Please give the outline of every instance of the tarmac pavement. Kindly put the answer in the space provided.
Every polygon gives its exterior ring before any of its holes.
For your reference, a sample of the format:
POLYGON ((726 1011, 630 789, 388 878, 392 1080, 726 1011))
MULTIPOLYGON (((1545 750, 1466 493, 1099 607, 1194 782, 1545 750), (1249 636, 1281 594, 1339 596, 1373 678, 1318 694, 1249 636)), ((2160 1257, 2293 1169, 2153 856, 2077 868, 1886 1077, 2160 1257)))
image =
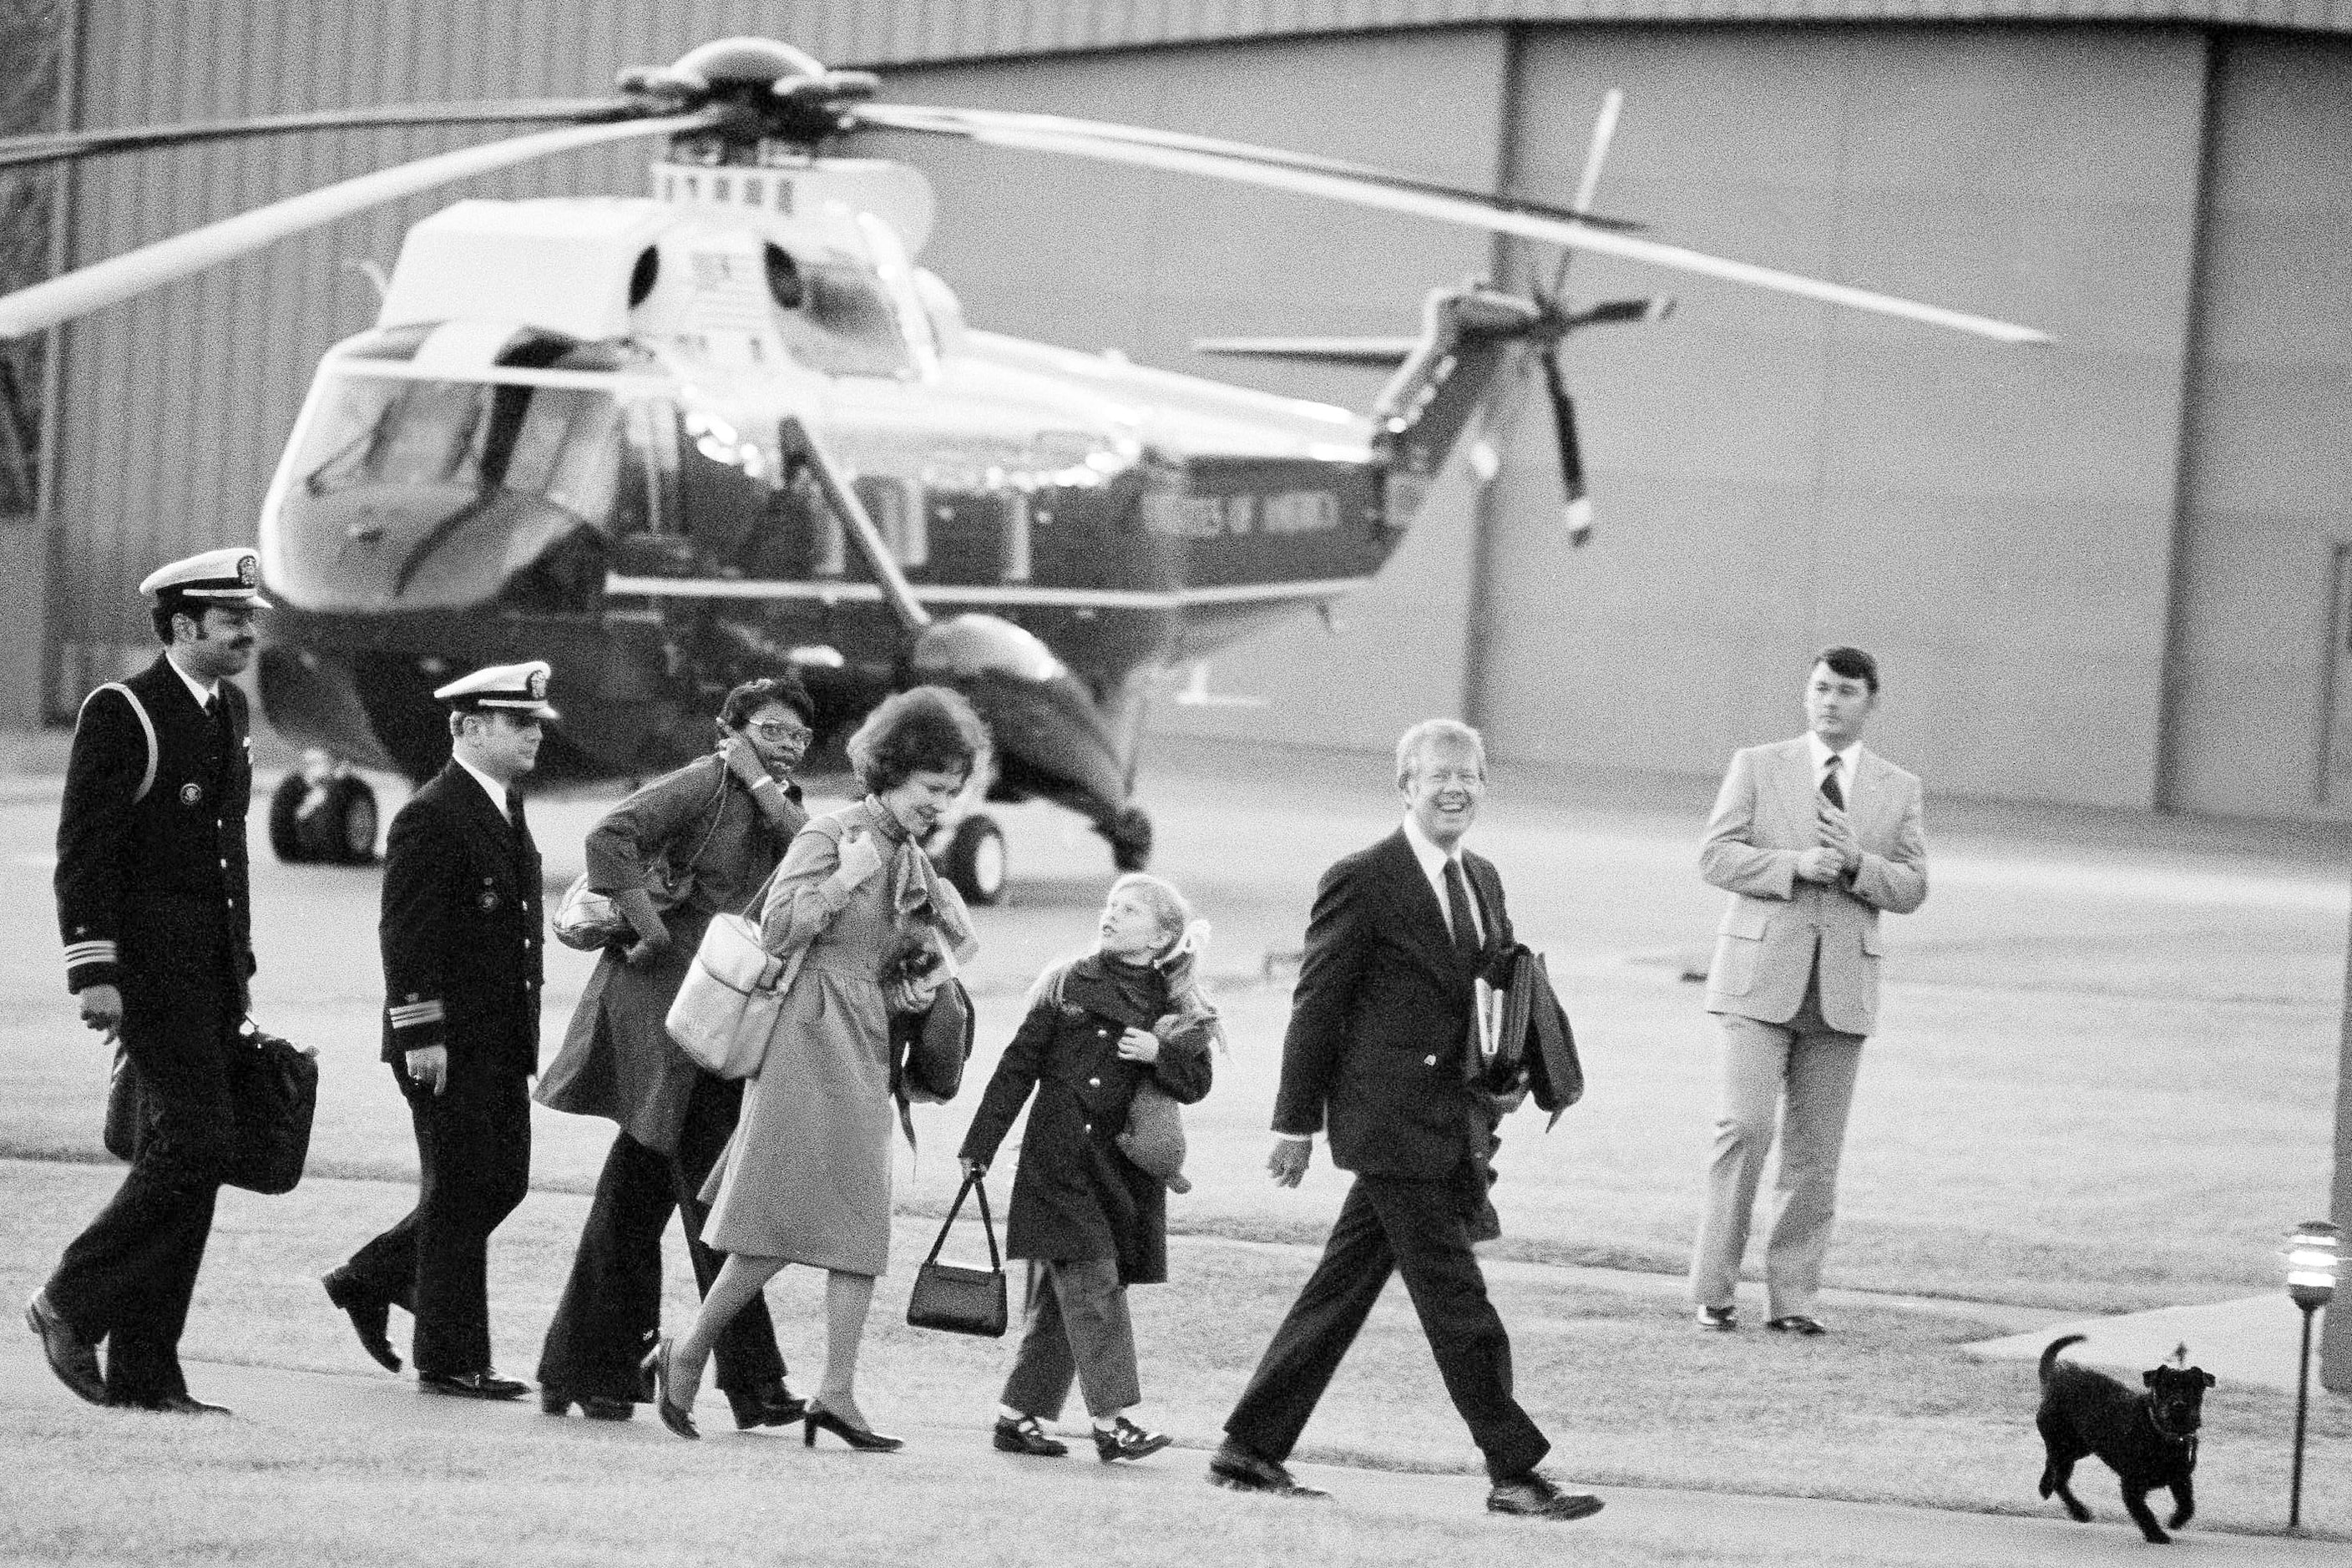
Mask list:
MULTIPOLYGON (((1980 1568, 1986 1564, 2068 1568, 2147 1562, 2148 1548, 2126 1523, 2109 1518, 2086 1528, 2058 1518, 1967 1513, 1846 1501, 1622 1487, 1595 1489, 1607 1505, 1599 1515, 1568 1524, 1528 1523, 1526 1529, 1558 1530, 1562 1551, 1613 1552, 1612 1560, 1654 1550, 1659 1561, 1857 1560, 1933 1568, 1980 1568)), ((450 1431, 510 1423, 550 1424, 531 1398, 495 1405, 419 1395, 408 1378, 302 1372, 253 1365, 190 1363, 201 1396, 232 1407, 234 1418, 299 1434, 329 1429, 450 1431)), ((1229 1497, 1234 1509, 1290 1508, 1343 1510, 1359 1516, 1454 1521, 1483 1518, 1484 1479, 1304 1463, 1291 1467, 1299 1479, 1333 1493, 1328 1501, 1229 1497)), ((2346 1561, 2341 1542, 2209 1532, 2192 1526, 2177 1536, 2179 1556, 2231 1568, 2295 1568, 2346 1561)), ((28 1410, 82 1408, 53 1380, 29 1335, 19 1334, 0 1362, 0 1423, 28 1410)), ((1205 1487, 1205 1452, 1179 1447, 1132 1467, 1099 1467, 1074 1458, 1066 1476, 1099 1476, 1106 1486, 1205 1487)), ((903 1436, 934 1465, 950 1454, 967 1455, 972 1468, 1013 1468, 1039 1462, 994 1453, 982 1425, 899 1425, 903 1436)), ((564 1421, 566 1438, 602 1447, 675 1442, 648 1412, 629 1423, 564 1421)), ((724 1401, 709 1389, 698 1407, 708 1441, 761 1443, 789 1439, 730 1433, 724 1401)))

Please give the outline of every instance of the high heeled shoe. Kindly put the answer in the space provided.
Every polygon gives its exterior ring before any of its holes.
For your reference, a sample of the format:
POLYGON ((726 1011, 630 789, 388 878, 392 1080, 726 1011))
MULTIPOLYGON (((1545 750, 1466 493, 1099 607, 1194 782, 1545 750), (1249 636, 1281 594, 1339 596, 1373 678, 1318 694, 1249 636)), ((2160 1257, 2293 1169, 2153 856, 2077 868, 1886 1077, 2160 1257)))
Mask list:
POLYGON ((683 1438, 698 1439, 699 1436, 689 1408, 674 1403, 671 1396, 672 1383, 669 1356, 674 1342, 664 1337, 646 1360, 655 1380, 656 1410, 662 1424, 674 1434, 683 1438))
POLYGON ((820 1428, 834 1434, 857 1450, 874 1452, 894 1451, 903 1447, 904 1439, 855 1425, 812 1400, 807 1405, 803 1418, 804 1447, 814 1447, 816 1433, 820 1428))

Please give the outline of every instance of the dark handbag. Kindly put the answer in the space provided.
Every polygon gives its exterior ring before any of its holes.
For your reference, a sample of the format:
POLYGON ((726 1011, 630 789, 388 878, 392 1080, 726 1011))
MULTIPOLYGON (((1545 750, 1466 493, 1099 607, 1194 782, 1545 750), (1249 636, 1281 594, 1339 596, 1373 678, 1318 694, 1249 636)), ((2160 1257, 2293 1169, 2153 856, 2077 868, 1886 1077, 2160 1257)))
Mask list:
MULTIPOLYGON (((303 1173, 315 1110, 318 1073, 315 1055, 247 1022, 229 1051, 227 1079, 237 1136, 223 1183, 271 1196, 292 1191, 303 1173)), ((155 1110, 135 1065, 118 1042, 102 1136, 107 1152, 121 1159, 135 1160, 155 1110)))
POLYGON ((976 1173, 968 1174, 928 1257, 917 1271, 906 1317, 910 1326, 988 1337, 1003 1337, 1008 1325, 1006 1284, 982 1176, 976 1173), (986 1269, 940 1262, 939 1255, 969 1193, 978 1193, 979 1208, 989 1247, 990 1267, 986 1269))

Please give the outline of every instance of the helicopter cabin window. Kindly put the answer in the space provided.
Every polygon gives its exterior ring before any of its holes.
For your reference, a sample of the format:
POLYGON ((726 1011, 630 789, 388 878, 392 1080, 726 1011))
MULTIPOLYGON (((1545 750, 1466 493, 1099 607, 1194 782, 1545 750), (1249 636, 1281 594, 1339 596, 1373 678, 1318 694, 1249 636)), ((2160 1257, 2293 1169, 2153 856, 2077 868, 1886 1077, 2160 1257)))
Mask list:
POLYGON ((356 367, 322 384, 295 459, 285 519, 290 531, 359 540, 391 561, 394 596, 430 601, 441 593, 461 593, 460 578, 494 574, 509 605, 551 610, 592 609, 602 586, 611 536, 644 531, 655 524, 656 498, 644 447, 619 401, 604 387, 420 379, 368 374, 356 367))
POLYGON ((766 247, 766 272, 776 329, 793 360, 809 369, 829 374, 898 376, 913 373, 914 360, 887 300, 877 279, 859 266, 794 257, 772 243, 766 247))

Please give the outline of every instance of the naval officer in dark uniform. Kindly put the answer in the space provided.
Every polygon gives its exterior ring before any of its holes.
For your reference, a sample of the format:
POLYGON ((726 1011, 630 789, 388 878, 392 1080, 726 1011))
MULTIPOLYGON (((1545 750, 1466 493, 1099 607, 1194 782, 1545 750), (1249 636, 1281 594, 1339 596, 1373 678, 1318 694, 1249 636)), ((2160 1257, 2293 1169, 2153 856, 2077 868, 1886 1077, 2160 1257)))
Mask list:
POLYGON ((131 1166, 116 1195, 70 1246, 26 1313, 56 1374, 76 1394, 92 1402, 192 1415, 223 1410, 189 1396, 177 1353, 223 1174, 233 1153, 234 1119, 228 1073, 252 974, 246 833, 250 781, 247 700, 231 680, 252 658, 255 612, 270 607, 257 593, 257 556, 251 548, 211 551, 159 569, 142 583, 164 652, 142 673, 90 693, 78 719, 60 816, 55 888, 69 986, 86 1026, 116 1039, 142 1079, 145 1121, 131 1166))
POLYGON ((331 1300, 350 1315, 364 1348, 390 1371, 401 1365, 387 1339, 388 1307, 398 1304, 415 1315, 413 1351, 420 1390, 484 1400, 520 1397, 527 1384, 499 1376, 492 1364, 486 1283, 488 1237, 526 1194, 530 1145, 529 1079, 536 1070, 542 960, 541 861, 528 827, 517 783, 535 763, 543 721, 557 717, 546 701, 550 666, 539 661, 486 668, 440 688, 434 695, 451 706, 452 760, 394 816, 388 837, 379 926, 387 996, 383 1054, 411 1112, 421 1161, 420 1194, 414 1210, 323 1279, 331 1300))

